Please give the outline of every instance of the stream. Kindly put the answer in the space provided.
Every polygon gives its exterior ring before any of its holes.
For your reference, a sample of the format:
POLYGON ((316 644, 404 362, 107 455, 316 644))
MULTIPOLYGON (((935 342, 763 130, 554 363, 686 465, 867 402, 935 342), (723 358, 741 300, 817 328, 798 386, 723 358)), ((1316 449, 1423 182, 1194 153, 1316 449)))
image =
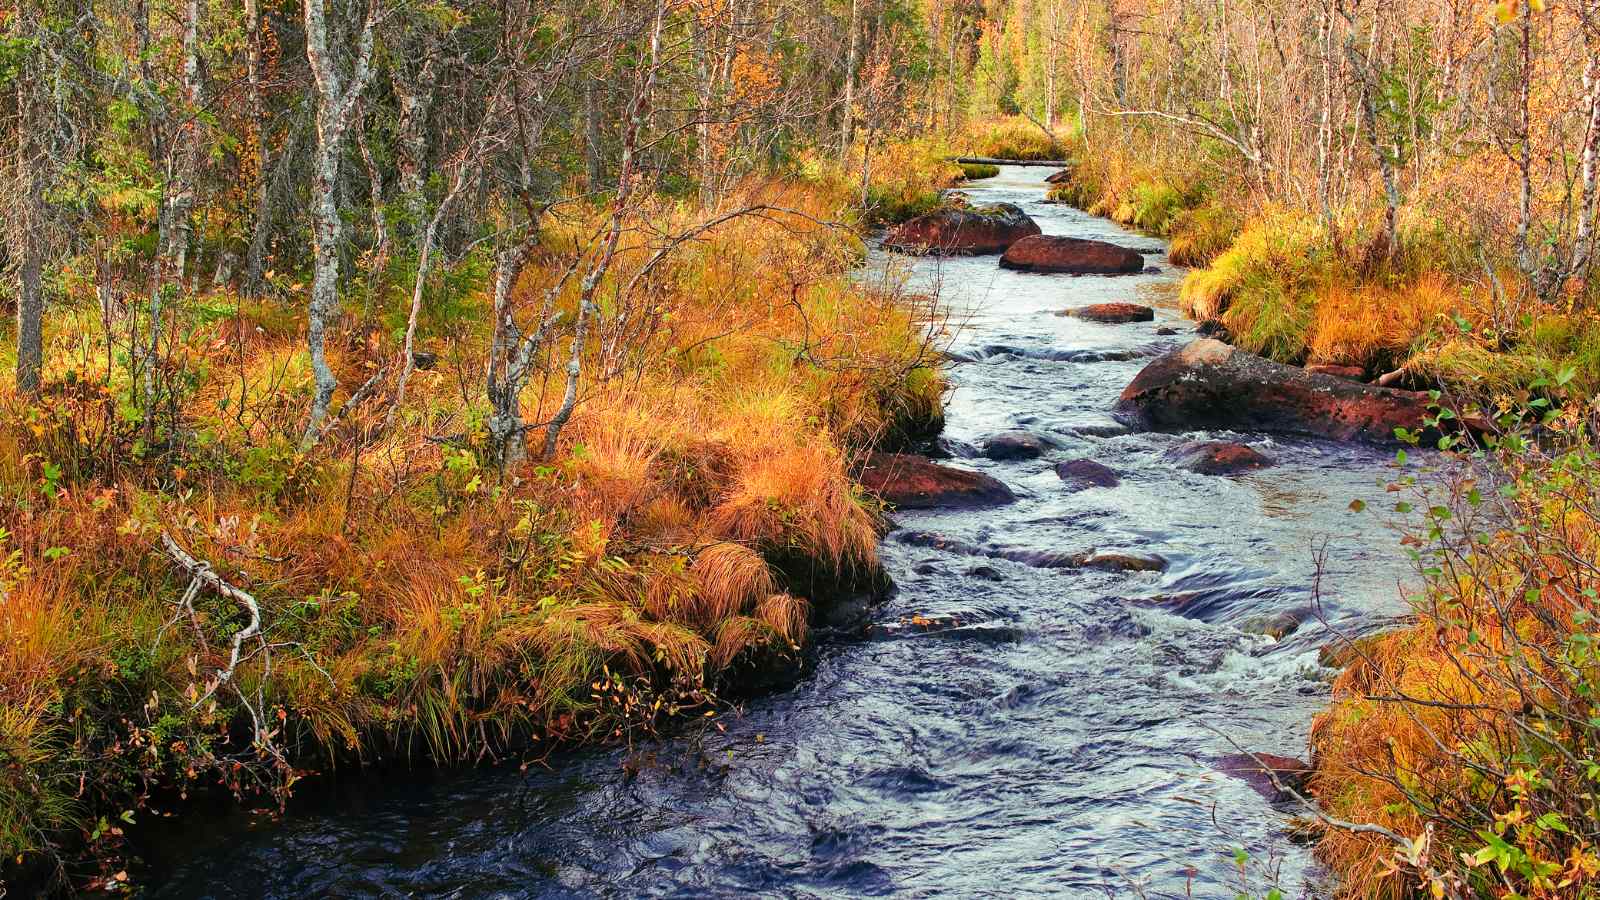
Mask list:
MULTIPOLYGON (((1107 415, 1119 392, 1152 357, 1192 339, 1193 326, 1162 300, 1154 322, 1106 326, 1053 314, 1066 307, 1116 300, 1147 302, 1180 275, 1159 251, 1146 256, 1159 274, 1080 278, 1001 271, 994 256, 912 261, 873 253, 868 265, 909 267, 912 283, 938 287, 952 314, 946 442, 959 464, 1002 479, 1020 499, 1000 509, 902 512, 881 551, 899 590, 876 612, 872 637, 822 645, 813 672, 789 690, 751 702, 742 713, 654 748, 655 763, 628 777, 622 750, 574 753, 543 769, 498 768, 327 778, 301 789, 323 795, 279 823, 237 814, 178 825, 149 841, 150 895, 158 898, 732 896, 828 897, 899 896, 1230 897, 1279 885, 1285 897, 1318 896, 1319 867, 1285 829, 1295 810, 1216 770, 1217 758, 1237 752, 1228 738, 1254 751, 1303 756, 1311 718, 1326 701, 1331 673, 1316 662, 1329 633, 1311 607, 1318 547, 1324 547, 1321 616, 1338 628, 1361 628, 1398 611, 1409 568, 1391 532, 1347 508, 1353 499, 1381 500, 1390 452, 1321 440, 1215 433, 1262 450, 1278 465, 1237 477, 1212 477, 1177 469, 1163 452, 1197 435, 1131 434, 1107 415), (1074 552, 1118 548, 1158 554, 1170 563, 1159 573, 1042 568, 929 547, 928 533, 984 548, 1074 552), (1040 459, 1003 462, 961 457, 988 435, 1025 428, 1059 445, 1040 459), (1121 474, 1121 486, 1068 493, 1052 466, 1078 456, 1101 461, 1121 474), (1277 640, 1289 617, 1303 623, 1277 640)), ((978 202, 1018 202, 1047 233, 1094 238, 1155 251, 1161 243, 1044 198, 1049 169, 1010 167, 966 190, 978 202)))

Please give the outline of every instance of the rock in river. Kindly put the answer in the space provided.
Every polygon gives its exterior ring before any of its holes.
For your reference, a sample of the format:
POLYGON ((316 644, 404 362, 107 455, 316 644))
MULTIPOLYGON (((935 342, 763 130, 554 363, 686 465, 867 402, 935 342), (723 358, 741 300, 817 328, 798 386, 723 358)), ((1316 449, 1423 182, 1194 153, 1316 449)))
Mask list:
POLYGON ((1268 467, 1274 464, 1271 458, 1248 446, 1236 442, 1220 441, 1195 441, 1180 445, 1168 451, 1166 455, 1175 460, 1179 467, 1204 475, 1224 475, 1268 467))
POLYGON ((1119 571, 1163 571, 1168 567, 1168 561, 1160 555, 1132 550, 1097 550, 1082 558, 1081 564, 1085 567, 1119 571))
POLYGON ((1014 501, 1016 497, 1005 484, 987 475, 937 464, 921 457, 904 454, 877 453, 871 456, 860 476, 861 485, 887 502, 904 509, 921 509, 943 507, 971 508, 1002 505, 1014 501))
POLYGON ((1272 362, 1212 339, 1199 339, 1150 363, 1123 391, 1115 408, 1120 418, 1152 430, 1179 431, 1216 428, 1301 434, 1337 439, 1395 442, 1394 428, 1418 429, 1426 413, 1427 395, 1367 385, 1272 362))
POLYGON ((1122 302, 1107 302, 1065 310, 1061 315, 1104 324, 1119 324, 1154 321, 1154 310, 1150 307, 1138 304, 1122 302))
POLYGON ((1036 434, 1019 430, 1014 430, 996 434, 985 441, 983 445, 984 456, 996 461, 1032 459, 1037 458, 1050 449, 1051 444, 1036 434))
POLYGON ((1115 471, 1101 463, 1085 458, 1081 458, 1058 463, 1054 471, 1070 491, 1074 492, 1097 487, 1111 488, 1120 485, 1120 479, 1115 471))
POLYGON ((1141 273, 1144 267, 1143 257, 1136 251, 1105 242, 1041 234, 1023 238, 1010 245, 1001 258, 1001 268, 1040 273, 1120 275, 1141 273))
POLYGON ((1311 773, 1311 768, 1305 761, 1280 755, 1264 753, 1239 753, 1222 756, 1216 760, 1216 770, 1242 780, 1267 799, 1274 800, 1291 797, 1288 791, 1302 791, 1307 778, 1311 773))
POLYGON ((959 199, 947 202, 938 209, 910 220, 890 230, 883 240, 883 247, 898 252, 917 255, 973 255, 1001 253, 1020 239, 1040 234, 1041 228, 1016 205, 1007 203, 984 206, 972 205, 959 199))

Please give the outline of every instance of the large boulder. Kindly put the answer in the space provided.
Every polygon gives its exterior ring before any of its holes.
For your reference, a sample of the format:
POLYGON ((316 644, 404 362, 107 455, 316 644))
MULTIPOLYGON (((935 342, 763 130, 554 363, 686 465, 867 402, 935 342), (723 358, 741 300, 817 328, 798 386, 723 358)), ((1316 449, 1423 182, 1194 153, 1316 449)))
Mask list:
POLYGON ((1116 415, 1134 425, 1154 430, 1177 431, 1220 428, 1310 435, 1342 440, 1395 442, 1395 428, 1418 429, 1428 409, 1424 394, 1371 386, 1272 362, 1212 339, 1199 339, 1150 363, 1124 390, 1115 408, 1116 415))
POLYGON ((1001 253, 1017 241, 1040 233, 1040 227, 1017 205, 1005 203, 986 206, 972 205, 961 199, 949 200, 936 210, 910 220, 890 230, 884 238, 883 246, 893 251, 916 255, 975 255, 1001 253))
POLYGON ((1107 302, 1064 310, 1060 315, 1105 324, 1121 324, 1154 321, 1154 311, 1151 307, 1139 304, 1124 302, 1107 302))
POLYGON ((1037 234, 1017 241, 1006 249, 1000 260, 1000 267, 1026 272, 1045 273, 1117 275, 1141 273, 1144 268, 1144 259, 1138 252, 1106 242, 1049 235, 1037 234))
POLYGON ((877 453, 870 457, 859 478, 861 485, 885 501, 902 509, 921 509, 945 507, 974 508, 1002 505, 1014 501, 1016 497, 1005 484, 987 475, 937 464, 922 457, 904 454, 877 453))

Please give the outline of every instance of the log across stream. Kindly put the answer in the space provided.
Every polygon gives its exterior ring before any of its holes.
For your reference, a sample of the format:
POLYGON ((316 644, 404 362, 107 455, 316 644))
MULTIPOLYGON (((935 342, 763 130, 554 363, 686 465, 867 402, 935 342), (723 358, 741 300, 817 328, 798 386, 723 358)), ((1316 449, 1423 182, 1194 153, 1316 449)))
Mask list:
MULTIPOLYGON (((1110 325, 1054 314, 1063 308, 1137 299, 1138 286, 1179 276, 1153 251, 1159 274, 1081 278, 1002 271, 993 256, 942 260, 872 256, 871 265, 910 267, 913 280, 938 288, 955 313, 946 447, 954 462, 1001 479, 1018 498, 998 508, 902 512, 882 551, 898 589, 865 638, 823 645, 813 673, 791 689, 750 703, 744 713, 631 757, 621 750, 575 753, 544 769, 497 768, 346 776, 322 781, 321 796, 280 823, 233 816, 198 827, 192 820, 151 838, 152 896, 169 898, 352 896, 536 897, 541 896, 1138 896, 1231 896, 1240 885, 1234 850, 1246 849, 1248 888, 1262 894, 1276 880, 1287 896, 1302 896, 1318 877, 1310 853, 1287 838, 1289 808, 1227 773, 1231 738, 1252 750, 1298 756, 1332 675, 1317 663, 1329 633, 1311 605, 1322 550, 1323 618, 1356 629, 1396 612, 1407 567, 1391 536, 1347 509, 1352 499, 1378 500, 1389 453, 1361 445, 1260 435, 1131 433, 1107 414, 1120 392, 1151 358, 1193 337, 1175 309, 1159 307, 1154 321, 1110 325), (1198 436, 1244 441, 1273 464, 1229 477, 1184 470, 1167 451, 1198 436), (1020 429, 1043 440, 1041 456, 995 461, 974 454, 989 436, 1020 429), (1099 552, 1161 562, 1141 569, 1048 567, 1041 560, 1099 552), (1068 484, 1055 466, 1074 459, 1091 459, 1116 473, 1116 486, 1068 484)), ((1020 203, 1049 234, 1105 239, 1147 249, 1158 243, 1069 208, 1044 204, 1043 169, 1014 167, 965 189, 976 201, 1020 203)))

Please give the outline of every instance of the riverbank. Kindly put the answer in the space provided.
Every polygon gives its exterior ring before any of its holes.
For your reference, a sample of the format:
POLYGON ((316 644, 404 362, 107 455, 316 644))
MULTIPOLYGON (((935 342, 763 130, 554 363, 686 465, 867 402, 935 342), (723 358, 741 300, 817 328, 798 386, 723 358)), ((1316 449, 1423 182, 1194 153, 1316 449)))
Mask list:
POLYGON ((1006 485, 969 506, 901 510, 878 555, 899 588, 852 639, 821 646, 811 677, 639 753, 602 749, 561 759, 557 769, 493 767, 420 783, 348 784, 350 801, 307 812, 279 826, 237 816, 165 843, 155 896, 172 900, 205 896, 216 870, 262 872, 261 897, 376 891, 637 894, 986 894, 1005 870, 1008 888, 1038 894, 1144 890, 1151 895, 1264 893, 1275 873, 1286 894, 1317 872, 1308 849, 1290 840, 1272 800, 1230 772, 1237 752, 1213 727, 1263 752, 1296 753, 1327 693, 1317 654, 1330 637, 1311 604, 1312 542, 1330 536, 1327 570, 1345 589, 1323 612, 1339 628, 1358 628, 1393 611, 1405 558, 1347 508, 1353 496, 1377 505, 1390 453, 1368 446, 1280 435, 1135 432, 1108 415, 1119 395, 1156 357, 1195 338, 1176 307, 1159 301, 1150 320, 1111 325, 1060 313, 1064 308, 1158 297, 1177 277, 1155 242, 1062 206, 1042 204, 1044 169, 1009 170, 964 189, 973 204, 1017 203, 1045 233, 1142 247, 1156 273, 1076 278, 1000 269, 995 255, 942 257, 871 254, 860 277, 871 283, 901 272, 914 293, 938 286, 951 311, 946 428, 931 452, 957 457, 944 464, 1006 485), (1246 442, 1275 465, 1220 478, 1185 468, 1185 445, 1206 437, 1246 442), (1093 459, 1117 475, 1116 486, 1080 487, 1057 472, 1064 462, 1093 459), (1001 452, 1025 433, 1039 454, 1001 452))
MULTIPOLYGON (((6 423, 0 438, 0 622, 7 637, 0 658, 0 846, 10 870, 81 887, 120 884, 122 833, 147 816, 181 810, 189 793, 220 789, 249 804, 277 805, 317 770, 394 758, 466 763, 582 743, 634 743, 676 718, 714 714, 749 684, 792 665, 810 630, 858 595, 879 591, 878 512, 849 478, 860 452, 937 427, 943 387, 928 329, 938 312, 929 298, 848 277, 861 252, 851 177, 821 168, 811 178, 752 181, 711 211, 660 198, 647 212, 657 227, 696 234, 689 249, 663 261, 642 231, 624 241, 600 291, 648 280, 632 329, 578 343, 585 371, 611 371, 581 391, 554 453, 501 468, 480 386, 491 332, 489 269, 465 265, 426 306, 405 402, 370 403, 360 386, 392 366, 390 333, 406 321, 400 292, 351 299, 332 357, 341 385, 332 426, 310 450, 299 445, 312 380, 296 313, 301 285, 285 275, 263 300, 215 290, 181 304, 162 383, 164 416, 154 426, 128 411, 141 385, 85 295, 54 308, 46 325, 50 364, 37 402, 0 385, 6 423)), ((542 244, 513 293, 533 299, 561 281, 566 235, 589 226, 569 213, 544 223, 542 244)), ((525 420, 549 423, 563 403, 559 379, 528 387, 525 420)), ((929 193, 950 170, 902 167, 885 191, 929 193)), ((546 294, 571 316, 578 284, 546 294)))
MULTIPOLYGON (((1595 603, 1592 559, 1600 522, 1594 518, 1596 394, 1600 389, 1600 327, 1593 278, 1536 289, 1501 242, 1475 230, 1442 183, 1425 188, 1428 201, 1401 209, 1393 246, 1382 240, 1381 215, 1371 208, 1332 213, 1255 203, 1248 185, 1184 166, 1181 155, 1153 154, 1172 168, 1134 165, 1146 146, 1076 157, 1050 196, 1170 240, 1173 261, 1192 266, 1177 294, 1184 314, 1237 346, 1273 359, 1360 380, 1439 392, 1442 418, 1472 413, 1475 440, 1460 436, 1438 444, 1447 453, 1423 469, 1402 454, 1386 490, 1400 496, 1361 513, 1397 521, 1417 570, 1404 625, 1379 635, 1346 634, 1331 643, 1328 656, 1342 667, 1330 706, 1318 715, 1309 740, 1315 770, 1306 788, 1332 819, 1321 823, 1318 854, 1335 871, 1340 896, 1401 898, 1423 889, 1437 896, 1578 896, 1595 882, 1595 821, 1584 764, 1596 746, 1589 697, 1595 603)), ((1441 176, 1456 179, 1497 162, 1480 158, 1441 176)))
POLYGON ((1122 144, 1088 146, 1078 139, 1071 164, 1049 196, 1171 242, 1171 261, 1191 268, 1178 293, 1187 316, 1220 329, 1240 348, 1287 364, 1344 367, 1362 379, 1423 389, 1438 388, 1486 405, 1495 395, 1529 389, 1569 371, 1574 388, 1589 396, 1600 390, 1600 320, 1587 311, 1597 307, 1593 284, 1576 279, 1559 287, 1550 298, 1537 297, 1501 244, 1476 231, 1465 211, 1452 211, 1448 201, 1467 171, 1493 163, 1486 158, 1439 176, 1449 179, 1423 189, 1427 197, 1400 209, 1394 246, 1383 240, 1381 209, 1363 206, 1337 212, 1261 201, 1241 177, 1221 174, 1140 129, 1129 129, 1122 144))

